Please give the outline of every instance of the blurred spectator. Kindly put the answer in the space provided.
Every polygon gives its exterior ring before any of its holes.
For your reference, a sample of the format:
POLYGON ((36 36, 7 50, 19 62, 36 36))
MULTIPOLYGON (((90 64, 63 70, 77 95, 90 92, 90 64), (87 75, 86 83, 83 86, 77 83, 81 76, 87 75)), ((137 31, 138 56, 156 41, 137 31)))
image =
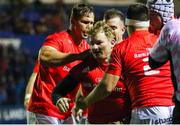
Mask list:
POLYGON ((2 106, 3 102, 4 104, 7 99, 7 94, 5 86, 6 82, 5 84, 5 77, 3 77, 5 76, 1 77, 0 82, 0 103, 2 106))
POLYGON ((28 34, 32 35, 37 34, 48 34, 54 32, 63 30, 67 28, 67 25, 63 25, 68 21, 66 12, 65 11, 64 4, 62 0, 58 0, 54 3, 49 5, 50 4, 42 4, 40 0, 36 0, 32 3, 28 4, 23 0, 13 1, 15 0, 10 0, 9 4, 7 4, 5 8, 0 8, 0 19, 1 17, 0 24, 0 32, 4 31, 9 32, 11 32, 21 34, 28 34), (17 8, 12 10, 12 8, 17 8))
POLYGON ((27 81, 32 71, 32 68, 34 64, 34 60, 33 55, 32 56, 28 50, 15 49, 12 45, 5 46, 1 45, 0 46, 0 89, 0 103, 1 105, 10 104, 15 105, 15 104, 19 105, 23 105, 24 94, 27 81))

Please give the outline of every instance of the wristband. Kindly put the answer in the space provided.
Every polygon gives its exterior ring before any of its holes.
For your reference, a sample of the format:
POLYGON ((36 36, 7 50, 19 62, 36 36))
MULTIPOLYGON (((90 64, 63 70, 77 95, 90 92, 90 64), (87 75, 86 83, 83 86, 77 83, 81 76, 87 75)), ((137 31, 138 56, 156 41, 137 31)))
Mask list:
POLYGON ((26 94, 25 96, 25 100, 29 100, 31 96, 31 94, 26 94))

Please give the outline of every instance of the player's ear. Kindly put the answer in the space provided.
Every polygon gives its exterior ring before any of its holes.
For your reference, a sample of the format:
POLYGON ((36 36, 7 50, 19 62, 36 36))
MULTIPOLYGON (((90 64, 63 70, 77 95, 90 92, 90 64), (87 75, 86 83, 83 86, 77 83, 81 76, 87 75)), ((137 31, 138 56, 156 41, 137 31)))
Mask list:
POLYGON ((120 29, 122 30, 122 34, 124 34, 126 30, 126 26, 125 25, 120 29))

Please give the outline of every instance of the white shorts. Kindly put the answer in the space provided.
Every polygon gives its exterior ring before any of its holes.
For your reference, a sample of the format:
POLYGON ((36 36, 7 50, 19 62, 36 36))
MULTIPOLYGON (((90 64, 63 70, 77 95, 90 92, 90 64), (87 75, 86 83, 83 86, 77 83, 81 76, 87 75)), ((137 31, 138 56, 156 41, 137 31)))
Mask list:
POLYGON ((132 111, 130 124, 172 124, 172 115, 174 107, 175 106, 155 106, 153 107, 148 107, 133 109, 132 111))
POLYGON ((45 115, 31 112, 27 111, 27 124, 56 124, 60 125, 61 124, 76 124, 76 122, 73 116, 71 116, 65 120, 61 120, 55 117, 45 115))

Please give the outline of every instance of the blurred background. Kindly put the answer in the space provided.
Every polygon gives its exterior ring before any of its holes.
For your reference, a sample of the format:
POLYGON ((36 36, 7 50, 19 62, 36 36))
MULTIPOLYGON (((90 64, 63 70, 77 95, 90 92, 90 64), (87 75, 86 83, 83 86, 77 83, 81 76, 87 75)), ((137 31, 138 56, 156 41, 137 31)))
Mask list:
MULTIPOLYGON (((81 2, 85 2, 89 3, 94 6, 96 16, 96 20, 102 19, 105 10, 111 8, 115 8, 120 10, 125 14, 128 6, 128 5, 133 3, 138 2, 146 3, 146 0, 0 0, 0 124, 11 123, 26 123, 26 114, 25 109, 23 105, 25 89, 27 83, 30 75, 31 75, 35 60, 37 57, 38 51, 45 37, 49 34, 63 30, 69 27, 69 17, 72 6, 76 3, 81 2)), ((180 14, 180 0, 174 0, 175 6, 175 13, 178 18, 180 14)))

